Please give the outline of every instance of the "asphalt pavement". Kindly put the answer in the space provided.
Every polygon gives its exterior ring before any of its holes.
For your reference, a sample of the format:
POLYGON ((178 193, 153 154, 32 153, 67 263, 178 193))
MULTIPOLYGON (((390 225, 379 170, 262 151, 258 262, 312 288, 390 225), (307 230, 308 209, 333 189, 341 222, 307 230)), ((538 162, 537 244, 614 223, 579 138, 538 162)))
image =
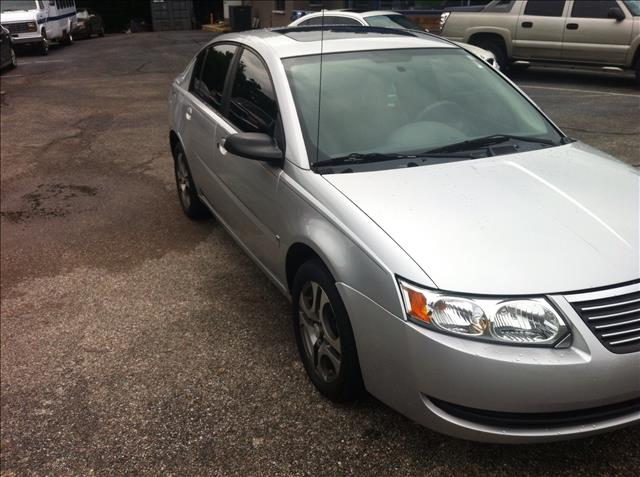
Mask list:
MULTIPOLYGON (((297 358, 287 302, 213 219, 196 224, 182 215, 175 191, 167 128, 168 84, 210 35, 200 31, 106 36, 51 50, 49 57, 21 56, 19 68, 0 75, 2 94, 0 110, 1 287, 0 350, 1 432, 1 475, 86 475, 155 474, 232 476, 543 476, 633 476, 640 468, 640 428, 636 427, 582 440, 529 446, 497 446, 452 439, 416 425, 371 397, 351 406, 337 406, 323 399, 309 383, 297 358)), ((640 95, 629 76, 532 69, 514 76, 516 81, 571 135, 640 167, 640 95)))

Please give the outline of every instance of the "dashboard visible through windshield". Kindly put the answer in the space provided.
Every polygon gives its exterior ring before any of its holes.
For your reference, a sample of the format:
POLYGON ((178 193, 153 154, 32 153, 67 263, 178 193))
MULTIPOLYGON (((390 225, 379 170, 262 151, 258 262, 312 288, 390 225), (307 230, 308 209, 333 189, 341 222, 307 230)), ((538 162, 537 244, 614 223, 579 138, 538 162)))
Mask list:
MULTIPOLYGON (((283 60, 298 113, 310 162, 317 165, 344 157, 360 158, 375 157, 377 161, 438 150, 442 153, 482 147, 486 144, 481 138, 489 138, 488 144, 507 142, 512 148, 503 147, 504 153, 524 151, 561 144, 564 138, 549 121, 522 95, 490 67, 462 50, 445 48, 411 49, 366 51, 326 54, 322 56, 322 71, 319 55, 296 57, 283 60)), ((466 156, 458 154, 457 158, 462 161, 466 156)))

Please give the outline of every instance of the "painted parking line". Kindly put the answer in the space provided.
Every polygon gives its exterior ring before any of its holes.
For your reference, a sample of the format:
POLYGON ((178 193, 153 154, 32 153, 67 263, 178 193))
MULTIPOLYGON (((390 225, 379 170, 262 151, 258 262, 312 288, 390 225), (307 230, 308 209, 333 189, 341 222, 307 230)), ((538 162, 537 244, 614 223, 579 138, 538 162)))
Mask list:
POLYGON ((524 88, 538 89, 559 91, 581 93, 599 95, 620 96, 625 97, 629 97, 640 98, 640 94, 615 93, 611 92, 592 90, 588 90, 568 88, 552 87, 532 85, 526 85, 520 84, 519 87, 524 88))
POLYGON ((4 75, 0 77, 3 79, 12 78, 20 78, 25 76, 23 75, 4 75))
POLYGON ((36 60, 34 61, 20 61, 19 64, 20 65, 43 64, 54 63, 60 63, 69 62, 66 60, 36 60))

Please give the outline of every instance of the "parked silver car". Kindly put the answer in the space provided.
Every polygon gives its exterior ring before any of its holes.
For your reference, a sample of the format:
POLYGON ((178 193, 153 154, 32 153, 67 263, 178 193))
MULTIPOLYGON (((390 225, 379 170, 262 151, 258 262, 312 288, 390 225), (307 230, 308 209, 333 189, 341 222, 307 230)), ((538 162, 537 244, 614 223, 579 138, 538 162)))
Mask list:
POLYGON ((310 379, 322 394, 335 401, 353 401, 364 389, 399 412, 434 430, 468 439, 510 443, 565 439, 616 429, 640 420, 640 332, 639 175, 636 170, 589 146, 567 138, 507 77, 447 41, 403 31, 380 28, 331 27, 264 30, 219 36, 199 52, 173 84, 170 93, 170 137, 180 202, 187 216, 197 218, 209 210, 292 303, 292 319, 300 355, 310 379))
MULTIPOLYGON (((299 26, 304 27, 308 26, 333 25, 369 26, 402 29, 414 31, 424 31, 421 27, 411 21, 409 18, 402 14, 394 11, 370 11, 358 12, 346 10, 323 10, 325 11, 309 13, 297 19, 288 25, 290 27, 299 26)), ((482 59, 498 69, 500 68, 495 55, 491 51, 466 43, 453 42, 459 46, 482 59)))

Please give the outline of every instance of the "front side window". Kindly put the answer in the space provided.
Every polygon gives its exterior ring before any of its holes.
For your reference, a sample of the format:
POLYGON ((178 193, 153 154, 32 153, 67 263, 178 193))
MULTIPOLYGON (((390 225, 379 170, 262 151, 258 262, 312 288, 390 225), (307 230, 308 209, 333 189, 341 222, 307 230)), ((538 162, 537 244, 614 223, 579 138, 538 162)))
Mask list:
MULTIPOLYGON (((206 52, 199 76, 194 81, 193 89, 196 95, 216 109, 218 110, 222 107, 222 102, 225 82, 230 65, 237 46, 225 44, 211 46, 206 52)), ((196 68, 199 66, 197 61, 196 68)))
POLYGON ((424 30, 403 15, 376 15, 372 16, 366 17, 366 21, 370 26, 401 29, 416 30, 424 30))
POLYGON ((492 12, 497 13, 501 12, 503 13, 510 12, 512 8, 515 3, 515 0, 493 0, 485 7, 483 11, 488 12, 492 12))
POLYGON ((565 0, 528 0, 527 4, 525 8, 524 15, 540 16, 557 17, 561 17, 563 13, 565 4, 565 0))
POLYGON ((625 5, 626 5, 630 12, 633 16, 640 16, 640 0, 624 0, 625 5))
POLYGON ((608 18, 608 12, 610 8, 617 7, 619 6, 615 0, 582 0, 580 1, 574 2, 571 15, 572 17, 581 18, 600 18, 604 19, 608 18))
POLYGON ((328 54, 322 56, 322 79, 320 83, 320 55, 287 58, 283 61, 301 125, 310 162, 314 163, 357 154, 417 154, 470 140, 496 135, 518 136, 522 141, 505 148, 506 152, 494 148, 491 154, 531 150, 561 142, 561 136, 555 128, 535 107, 485 63, 459 49, 425 49, 421 48, 328 54))
POLYGON ((257 55, 245 48, 239 61, 229 102, 229 109, 228 114, 229 120, 244 132, 260 132, 274 136, 278 113, 278 109, 273 85, 266 67, 257 55))

